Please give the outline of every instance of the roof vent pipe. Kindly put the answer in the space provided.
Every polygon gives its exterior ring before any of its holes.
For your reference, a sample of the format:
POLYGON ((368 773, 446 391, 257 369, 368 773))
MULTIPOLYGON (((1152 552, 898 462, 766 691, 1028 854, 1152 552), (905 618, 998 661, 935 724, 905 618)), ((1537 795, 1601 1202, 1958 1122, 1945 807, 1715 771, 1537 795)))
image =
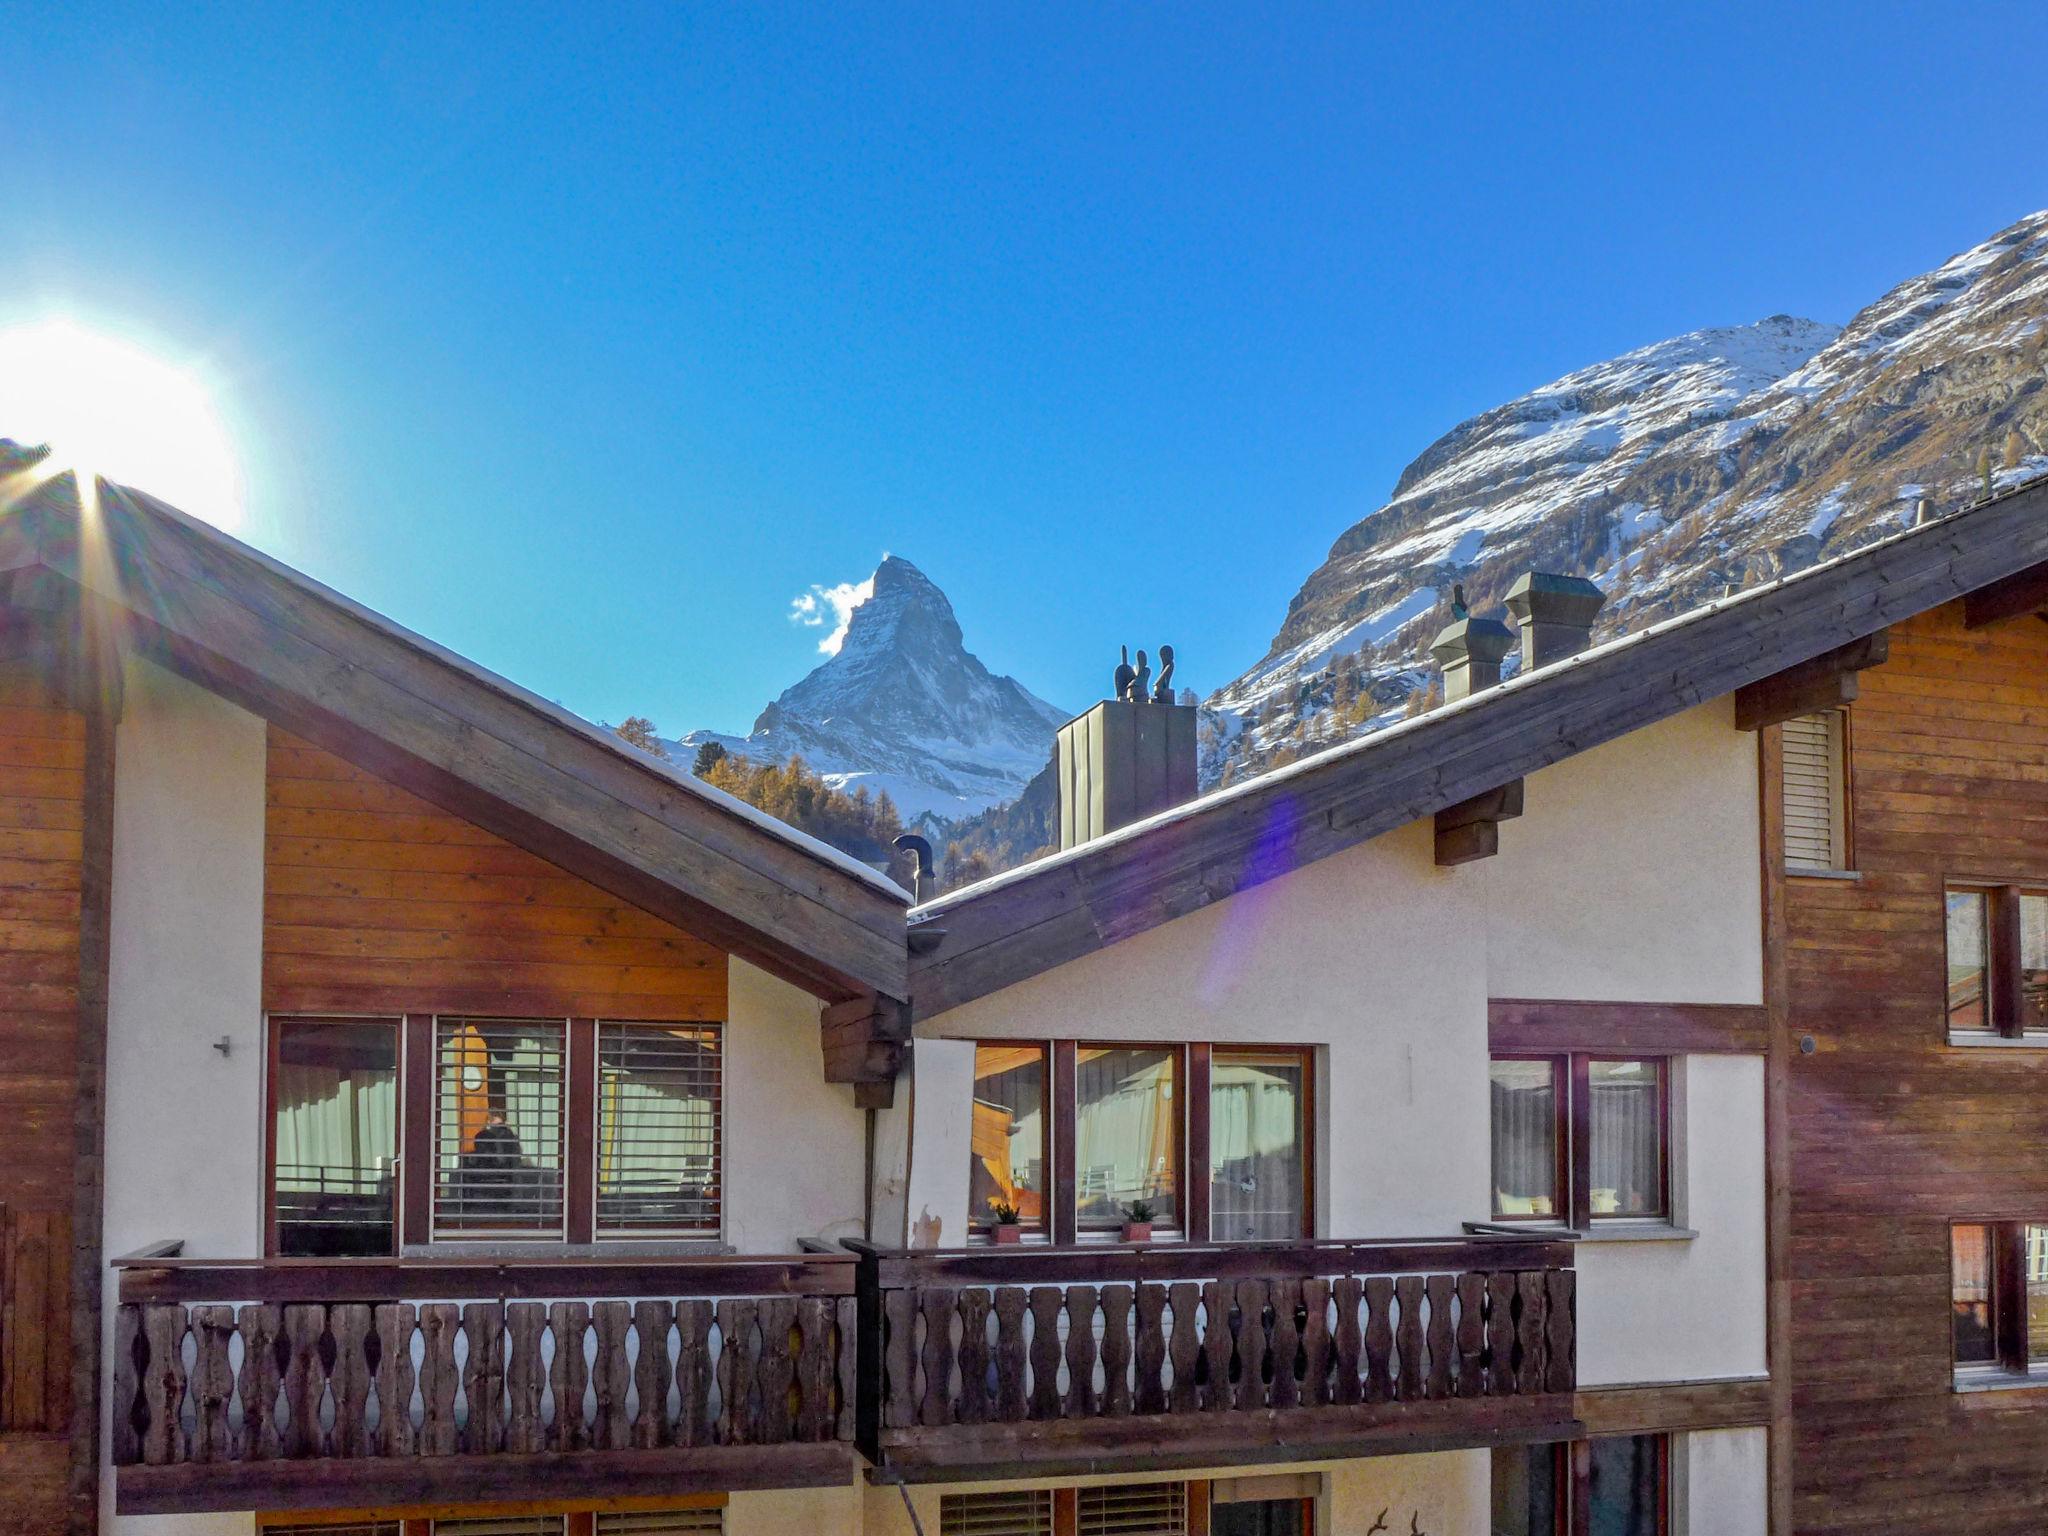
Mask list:
POLYGON ((1565 658, 1589 647, 1593 622, 1606 599, 1598 585, 1583 577, 1531 571, 1518 578, 1507 593, 1506 604, 1521 629, 1521 666, 1525 672, 1565 658))
POLYGON ((1429 650, 1442 669, 1444 697, 1447 703, 1492 686, 1500 681, 1502 660, 1513 647, 1514 639, 1506 625, 1496 619, 1471 619, 1466 607, 1463 586, 1453 587, 1453 621, 1438 633, 1429 650))

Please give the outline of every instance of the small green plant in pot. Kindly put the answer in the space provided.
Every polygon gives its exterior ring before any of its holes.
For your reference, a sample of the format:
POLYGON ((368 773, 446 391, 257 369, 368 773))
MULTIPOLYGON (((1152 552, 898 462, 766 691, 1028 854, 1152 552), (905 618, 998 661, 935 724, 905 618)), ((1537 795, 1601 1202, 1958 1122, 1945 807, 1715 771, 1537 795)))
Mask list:
POLYGON ((1152 1240, 1155 1211, 1150 1202, 1141 1199, 1131 1202, 1126 1208, 1126 1218, 1122 1231, 1123 1240, 1127 1242, 1147 1242, 1152 1240))
POLYGON ((999 1245, 1017 1243, 1022 1239, 1019 1212, 1014 1204, 999 1197, 993 1197, 988 1201, 992 1218, 992 1241, 999 1245))

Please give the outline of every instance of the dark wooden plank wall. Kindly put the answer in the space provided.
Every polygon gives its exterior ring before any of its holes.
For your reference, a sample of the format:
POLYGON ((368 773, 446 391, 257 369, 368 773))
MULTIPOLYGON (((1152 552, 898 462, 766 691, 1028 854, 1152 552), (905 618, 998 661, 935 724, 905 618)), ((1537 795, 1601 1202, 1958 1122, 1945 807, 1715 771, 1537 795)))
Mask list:
POLYGON ((723 951, 273 725, 270 731, 267 782, 264 973, 265 1007, 273 1011, 455 1011, 717 1022, 727 1015, 727 957, 723 951))
POLYGON ((1851 717, 1853 841, 1860 880, 1784 880, 1789 1034, 1815 1037, 1815 1055, 1791 1055, 1791 1343, 1794 1423, 1793 1528, 1802 1533, 2019 1533, 2048 1529, 2048 1392, 1960 1395, 1951 1392, 1948 1221, 1969 1216, 2048 1218, 2048 1052, 1956 1049, 1944 1044, 1943 873, 2048 881, 2048 626, 2028 615, 1969 632, 1956 602, 1892 629, 1890 661, 1864 673, 1851 717))
POLYGON ((76 1169, 74 1125, 77 1073, 79 930, 86 748, 83 716, 49 701, 44 690, 16 674, 0 675, 0 1485, 7 1489, 9 1528, 39 1533, 65 1531, 71 1395, 71 1251, 76 1169))

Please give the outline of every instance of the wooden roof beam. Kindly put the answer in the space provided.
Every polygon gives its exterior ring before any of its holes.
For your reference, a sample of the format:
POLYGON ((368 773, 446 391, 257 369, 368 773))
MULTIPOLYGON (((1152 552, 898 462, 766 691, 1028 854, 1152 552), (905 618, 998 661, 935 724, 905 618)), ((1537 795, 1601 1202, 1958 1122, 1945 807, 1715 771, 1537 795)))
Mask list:
POLYGON ((1736 728, 1752 732, 1786 720, 1846 705, 1858 696, 1858 672, 1883 663, 1888 657, 1888 629, 1881 629, 1775 674, 1737 689, 1735 695, 1736 728))
POLYGON ((2048 563, 2036 565, 1965 595, 1965 628, 1975 629, 2008 619, 2034 613, 2048 619, 2048 563))
POLYGON ((1498 852, 1500 822, 1521 816, 1524 806, 1524 780, 1519 778, 1434 813, 1435 863, 1440 867, 1451 867, 1493 856, 1498 852))

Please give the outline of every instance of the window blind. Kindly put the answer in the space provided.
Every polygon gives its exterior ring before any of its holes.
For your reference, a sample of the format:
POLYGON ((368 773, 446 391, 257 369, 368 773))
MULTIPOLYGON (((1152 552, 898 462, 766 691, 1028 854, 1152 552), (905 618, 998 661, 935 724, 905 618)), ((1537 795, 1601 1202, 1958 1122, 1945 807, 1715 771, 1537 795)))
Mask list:
POLYGON ((1788 868, 1842 869, 1846 863, 1843 781, 1843 718, 1840 711, 1828 711, 1786 720, 1782 726, 1783 766, 1784 857, 1788 868))
POLYGON ((1050 1536, 1053 1531, 1053 1492, 1047 1488, 964 1494, 948 1494, 941 1497, 940 1536, 1050 1536))
POLYGON ((433 1196, 433 1223, 436 1236, 487 1234, 561 1236, 564 1220, 564 1093, 567 1021, 518 1021, 439 1018, 436 1022, 436 1172, 433 1196))
POLYGON ((261 1527, 261 1536, 402 1536, 402 1522, 395 1520, 333 1524, 266 1524, 261 1527))
POLYGON ((1077 1536, 1186 1536, 1188 1529, 1188 1504, 1186 1484, 1179 1482, 1090 1487, 1078 1491, 1077 1536))
POLYGON ((437 1519, 432 1522, 433 1536, 564 1536, 566 1529, 566 1516, 559 1514, 469 1517, 450 1519, 437 1519))
POLYGON ((596 1222, 599 1234, 619 1236, 717 1236, 721 1230, 722 1032, 718 1025, 645 1025, 600 1021, 598 1037, 596 1222))
POLYGON ((660 1511, 600 1512, 595 1519, 595 1536, 716 1536, 724 1530, 724 1510, 713 1507, 660 1511))

